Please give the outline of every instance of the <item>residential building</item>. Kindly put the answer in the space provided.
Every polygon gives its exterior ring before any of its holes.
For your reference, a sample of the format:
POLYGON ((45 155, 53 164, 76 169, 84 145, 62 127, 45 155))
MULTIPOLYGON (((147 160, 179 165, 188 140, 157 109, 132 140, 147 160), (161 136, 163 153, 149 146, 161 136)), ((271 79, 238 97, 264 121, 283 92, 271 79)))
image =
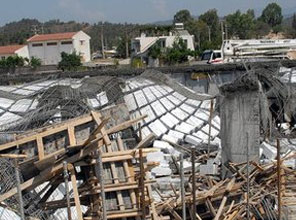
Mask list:
POLYGON ((71 53, 75 52, 76 54, 81 56, 81 60, 83 63, 91 61, 90 46, 90 38, 87 34, 82 31, 78 32, 71 32, 63 33, 49 34, 35 35, 27 40, 28 44, 29 54, 30 58, 35 57, 41 60, 43 65, 56 65, 60 62, 61 58, 61 52, 71 53))
POLYGON ((161 36, 148 36, 144 33, 141 34, 141 36, 133 39, 131 47, 132 51, 134 57, 140 57, 148 62, 149 58, 148 55, 149 50, 152 46, 158 42, 159 42, 159 45, 163 48, 168 48, 172 47, 177 38, 183 39, 187 46, 187 49, 194 50, 194 36, 189 34, 190 33, 186 30, 185 30, 182 23, 176 23, 175 25, 175 29, 171 32, 170 32, 168 36, 163 35, 161 36))
POLYGON ((29 58, 29 54, 27 45, 9 45, 7 46, 0 46, 0 59, 7 58, 7 57, 16 55, 20 56, 24 58, 29 58))

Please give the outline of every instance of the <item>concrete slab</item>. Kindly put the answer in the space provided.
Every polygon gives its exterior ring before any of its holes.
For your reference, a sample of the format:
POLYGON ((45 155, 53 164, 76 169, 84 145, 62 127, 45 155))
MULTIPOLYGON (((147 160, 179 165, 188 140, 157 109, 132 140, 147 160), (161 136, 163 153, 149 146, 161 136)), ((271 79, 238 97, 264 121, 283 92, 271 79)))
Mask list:
POLYGON ((181 101, 174 96, 172 95, 168 95, 167 98, 173 103, 175 104, 173 105, 180 105, 181 103, 181 101))
POLYGON ((205 122, 202 120, 194 116, 190 116, 186 121, 187 123, 192 125, 193 127, 194 125, 196 129, 198 129, 202 127, 205 122))
POLYGON ((189 134, 195 130, 195 127, 190 124, 186 123, 187 122, 182 122, 182 123, 176 126, 175 129, 176 130, 185 134, 189 134))
POLYGON ((134 95, 138 106, 140 108, 148 103, 143 92, 140 90, 135 92, 134 91, 134 95))
POLYGON ((179 139, 177 137, 173 136, 171 136, 166 134, 162 136, 162 140, 165 141, 169 142, 170 143, 178 144, 179 143, 179 139))
POLYGON ((183 121, 189 116, 189 114, 179 108, 177 108, 171 111, 171 112, 174 116, 183 121))
POLYGON ((190 135, 186 135, 185 140, 186 142, 193 145, 197 145, 203 142, 202 141, 202 140, 197 137, 190 135))
POLYGON ((185 103, 186 103, 194 107, 199 107, 202 102, 197 100, 189 99, 187 99, 185 103))
POLYGON ((141 115, 147 115, 147 117, 143 120, 147 123, 149 123, 149 122, 154 120, 156 117, 151 107, 149 105, 147 106, 146 106, 140 109, 141 115))
POLYGON ((26 112, 29 108, 32 102, 32 100, 30 99, 23 99, 19 100, 10 107, 9 111, 14 112, 26 112))
POLYGON ((170 111, 175 108, 175 105, 165 97, 164 97, 160 99, 160 101, 167 110, 170 111))
POLYGON ((190 115, 194 113, 196 109, 184 103, 180 106, 181 109, 185 111, 189 114, 190 114, 190 115))
POLYGON ((171 136, 175 137, 179 139, 179 141, 183 139, 185 135, 184 133, 174 130, 170 130, 168 133, 169 136, 171 136))
POLYGON ((142 90, 146 96, 149 103, 150 103, 156 100, 156 97, 149 88, 145 88, 142 90))
POLYGON ((151 106, 158 117, 162 116, 164 114, 167 112, 166 110, 161 103, 157 100, 158 101, 156 101, 152 103, 151 102, 151 106))
POLYGON ((174 116, 170 113, 168 113, 164 115, 159 119, 168 127, 171 128, 178 124, 180 121, 174 116))
POLYGON ((9 99, 5 98, 1 98, 0 96, 0 104, 1 108, 6 109, 7 109, 16 101, 9 99))
POLYGON ((131 111, 135 110, 137 109, 137 105, 133 94, 128 94, 124 96, 124 99, 127 106, 130 112, 131 111))
POLYGON ((153 122, 148 125, 148 126, 152 132, 153 131, 157 136, 160 136, 166 133, 167 131, 167 129, 160 120, 157 120, 153 122))
POLYGON ((173 95, 174 96, 180 100, 183 101, 185 101, 187 98, 179 93, 178 92, 174 92, 173 95))

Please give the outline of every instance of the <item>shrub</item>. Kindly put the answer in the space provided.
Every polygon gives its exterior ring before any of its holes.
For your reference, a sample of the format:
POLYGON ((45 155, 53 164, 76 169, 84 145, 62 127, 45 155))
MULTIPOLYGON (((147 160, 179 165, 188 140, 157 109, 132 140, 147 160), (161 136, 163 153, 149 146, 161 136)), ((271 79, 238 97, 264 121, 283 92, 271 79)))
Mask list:
POLYGON ((79 55, 77 55, 74 51, 72 54, 68 54, 64 52, 62 52, 61 55, 61 60, 58 64, 58 68, 64 71, 66 70, 70 71, 71 70, 76 70, 81 66, 82 66, 81 60, 79 55))
POLYGON ((40 66, 41 66, 41 60, 38 58, 32 57, 30 62, 29 63, 30 66, 35 69, 40 66))

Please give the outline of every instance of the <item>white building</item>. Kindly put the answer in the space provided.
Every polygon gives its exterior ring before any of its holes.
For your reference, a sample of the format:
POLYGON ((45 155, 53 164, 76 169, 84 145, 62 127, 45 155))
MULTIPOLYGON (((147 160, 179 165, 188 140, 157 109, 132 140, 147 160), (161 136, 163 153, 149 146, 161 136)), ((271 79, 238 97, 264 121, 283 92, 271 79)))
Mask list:
POLYGON ((181 23, 176 23, 175 26, 175 30, 171 32, 170 32, 168 36, 148 36, 142 32, 141 36, 133 39, 132 42, 131 48, 134 56, 142 57, 143 58, 147 58, 149 49, 157 42, 159 42, 161 47, 164 48, 168 48, 172 47, 174 43, 178 38, 183 39, 187 46, 187 49, 194 50, 195 50, 194 45, 194 36, 189 34, 189 32, 183 28, 183 24, 181 23))
POLYGON ((78 32, 58 33, 54 34, 50 34, 36 35, 32 37, 27 40, 28 44, 29 54, 30 58, 35 57, 41 59, 43 65, 55 65, 59 63, 61 59, 61 52, 71 53, 75 52, 76 54, 81 56, 81 60, 83 63, 91 61, 90 46, 90 37, 82 31, 78 32))
POLYGON ((0 59, 6 58, 10 56, 14 56, 16 55, 20 56, 24 58, 29 58, 29 53, 27 45, 10 45, 6 46, 0 46, 0 59))

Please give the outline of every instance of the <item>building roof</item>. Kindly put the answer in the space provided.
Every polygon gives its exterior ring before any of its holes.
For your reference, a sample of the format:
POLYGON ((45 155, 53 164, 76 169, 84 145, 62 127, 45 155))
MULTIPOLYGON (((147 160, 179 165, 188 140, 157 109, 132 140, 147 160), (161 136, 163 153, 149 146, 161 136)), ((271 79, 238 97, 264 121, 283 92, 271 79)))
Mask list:
POLYGON ((9 45, 7 46, 0 46, 0 54, 14 54, 16 51, 25 46, 26 45, 9 45))
POLYGON ((37 42, 44 41, 57 40, 61 40, 72 39, 73 36, 79 32, 67 32, 65 33, 61 33, 49 34, 35 35, 27 40, 29 42, 37 42))

